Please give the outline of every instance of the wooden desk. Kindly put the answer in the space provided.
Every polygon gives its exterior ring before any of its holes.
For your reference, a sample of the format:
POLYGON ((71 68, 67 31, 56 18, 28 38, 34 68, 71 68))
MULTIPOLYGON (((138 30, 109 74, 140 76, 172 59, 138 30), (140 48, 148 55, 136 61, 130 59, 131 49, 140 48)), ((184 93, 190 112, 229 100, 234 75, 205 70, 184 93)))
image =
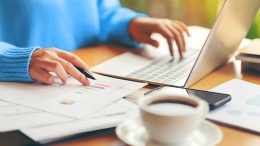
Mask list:
MULTIPOLYGON (((192 88, 208 90, 218 85, 219 84, 234 78, 242 79, 253 83, 260 84, 260 77, 259 73, 249 69, 241 70, 239 61, 235 61, 227 64, 220 68, 215 71, 204 78, 194 85, 193 84, 192 88)), ((77 137, 53 144, 51 146, 109 146, 121 146, 126 145, 118 139, 114 133, 113 129, 109 130, 106 130, 84 134, 77 136, 77 137)), ((218 146, 260 146, 260 134, 255 134, 251 132, 245 131, 240 129, 232 128, 223 125, 219 125, 223 131, 224 137, 222 141, 218 146)), ((112 57, 122 53, 127 50, 119 47, 105 46, 99 46, 97 47, 89 48, 76 51, 74 53, 81 57, 90 67, 94 65, 98 64, 112 57)))

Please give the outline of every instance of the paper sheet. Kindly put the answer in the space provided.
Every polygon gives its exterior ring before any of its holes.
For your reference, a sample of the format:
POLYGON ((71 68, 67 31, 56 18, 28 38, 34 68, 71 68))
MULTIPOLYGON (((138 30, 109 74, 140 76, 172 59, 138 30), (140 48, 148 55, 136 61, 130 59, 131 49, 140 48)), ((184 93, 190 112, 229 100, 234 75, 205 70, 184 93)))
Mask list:
POLYGON ((14 83, 0 82, 0 99, 14 103, 23 105, 35 108, 60 115, 66 116, 72 118, 80 119, 90 115, 94 112, 103 107, 118 99, 123 97, 146 85, 145 83, 140 83, 136 82, 117 79, 98 75, 96 75, 97 81, 91 81, 91 86, 83 86, 75 80, 70 77, 66 84, 61 84, 58 82, 56 82, 52 85, 44 85, 36 83, 34 84, 14 83))
POLYGON ((236 79, 233 79, 214 88, 212 91, 230 94, 232 98, 232 100, 224 106, 208 114, 207 118, 213 120, 227 124, 239 127, 260 133, 260 86, 251 83, 236 79))
POLYGON ((117 124, 130 117, 135 117, 139 115, 139 111, 138 110, 137 105, 124 99, 121 99, 105 107, 97 112, 91 117, 86 118, 81 120, 77 120, 70 122, 63 123, 44 126, 38 126, 30 128, 25 128, 21 129, 22 132, 31 138, 35 141, 41 142, 44 143, 50 141, 59 139, 76 134, 84 132, 86 132, 103 129, 106 128, 115 127, 117 124))
POLYGON ((52 114, 35 109, 26 107, 3 101, 0 101, 0 132, 5 132, 19 129, 20 128, 35 126, 53 124, 73 120, 68 118, 59 116, 52 114))

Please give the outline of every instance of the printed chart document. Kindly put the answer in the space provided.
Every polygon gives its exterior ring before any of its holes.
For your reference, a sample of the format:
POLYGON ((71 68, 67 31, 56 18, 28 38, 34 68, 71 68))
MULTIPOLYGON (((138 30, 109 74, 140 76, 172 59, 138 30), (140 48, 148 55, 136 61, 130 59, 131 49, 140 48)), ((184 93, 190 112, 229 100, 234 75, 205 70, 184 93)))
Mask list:
POLYGON ((77 134, 84 132, 87 132, 97 130, 114 127, 119 123, 125 120, 130 117, 135 117, 139 115, 139 113, 138 108, 136 104, 126 100, 127 99, 120 99, 105 107, 99 110, 94 114, 90 117, 79 120, 76 120, 57 124, 47 125, 38 126, 27 128, 25 128, 21 129, 22 132, 31 138, 35 141, 43 143, 50 142, 54 140, 62 139, 62 138, 77 134))
POLYGON ((232 98, 231 102, 228 103, 224 106, 219 108, 214 111, 209 113, 207 117, 209 119, 216 121, 234 126, 239 127, 260 133, 260 86, 255 84, 240 80, 236 79, 233 79, 214 88, 212 91, 225 93, 230 94, 232 98))
POLYGON ((27 106, 48 112, 59 115, 65 116, 71 118, 77 119, 81 119, 92 114, 92 113, 105 106, 145 86, 147 83, 141 83, 112 78, 99 75, 94 75, 98 80, 91 80, 91 86, 83 86, 77 81, 72 78, 69 78, 66 84, 61 84, 57 79, 53 85, 45 85, 37 83, 32 84, 20 83, 14 83, 0 82, 0 99, 3 100, 21 105, 27 106))

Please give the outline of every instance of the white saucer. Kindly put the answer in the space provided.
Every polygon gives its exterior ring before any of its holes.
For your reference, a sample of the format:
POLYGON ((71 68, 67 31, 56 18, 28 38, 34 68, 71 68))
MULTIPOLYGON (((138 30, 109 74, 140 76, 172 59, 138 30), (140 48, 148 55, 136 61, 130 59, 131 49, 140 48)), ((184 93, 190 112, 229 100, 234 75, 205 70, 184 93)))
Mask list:
MULTIPOLYGON (((160 144, 149 141, 149 138, 147 133, 145 129, 140 120, 136 119, 131 119, 133 120, 128 120, 118 125, 116 129, 116 133, 119 138, 124 142, 130 145, 135 146, 166 146, 161 144, 160 144)), ((199 127, 196 131, 193 132, 191 136, 188 137, 186 141, 185 141, 181 144, 176 145, 175 143, 174 146, 214 146, 220 142, 223 136, 221 130, 216 125, 211 122, 207 121, 204 121, 199 127)), ((169 146, 173 146, 171 145, 166 145, 169 146)))

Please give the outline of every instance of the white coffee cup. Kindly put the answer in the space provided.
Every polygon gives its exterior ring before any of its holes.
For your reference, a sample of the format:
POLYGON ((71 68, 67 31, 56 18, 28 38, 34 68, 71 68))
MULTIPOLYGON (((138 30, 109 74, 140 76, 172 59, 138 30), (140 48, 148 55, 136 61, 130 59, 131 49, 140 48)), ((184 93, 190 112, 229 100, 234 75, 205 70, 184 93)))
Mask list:
POLYGON ((180 143, 184 142, 186 138, 191 135, 193 131, 197 129, 199 125, 205 118, 205 116, 208 112, 208 104, 204 101, 196 97, 184 97, 177 95, 158 95, 154 96, 146 96, 139 99, 138 103, 140 107, 141 117, 143 123, 149 135, 151 141, 164 144, 169 144, 180 143))

